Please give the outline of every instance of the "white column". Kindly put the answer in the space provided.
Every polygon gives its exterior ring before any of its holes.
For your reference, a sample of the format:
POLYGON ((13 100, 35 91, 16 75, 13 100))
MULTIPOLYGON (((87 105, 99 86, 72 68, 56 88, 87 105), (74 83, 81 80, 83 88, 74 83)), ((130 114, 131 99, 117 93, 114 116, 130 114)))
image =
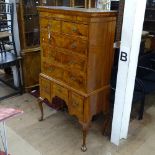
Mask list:
POLYGON ((119 145, 119 141, 123 138, 127 138, 127 136, 129 124, 131 109, 133 94, 135 80, 137 65, 138 60, 139 50, 141 39, 142 30, 143 26, 144 16, 146 5, 146 0, 126 0, 125 3, 124 17, 123 24, 121 42, 118 70, 117 79, 116 90, 115 99, 114 110, 112 126, 111 142, 117 145, 119 145))

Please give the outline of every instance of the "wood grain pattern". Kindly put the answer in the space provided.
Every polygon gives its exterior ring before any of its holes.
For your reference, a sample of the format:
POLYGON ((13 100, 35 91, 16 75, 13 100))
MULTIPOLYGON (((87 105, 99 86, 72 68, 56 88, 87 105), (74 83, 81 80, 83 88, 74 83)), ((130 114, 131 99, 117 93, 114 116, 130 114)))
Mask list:
POLYGON ((87 38, 88 34, 88 25, 74 23, 64 22, 62 22, 62 32, 66 34, 76 35, 79 36, 86 36, 87 38))
MULTIPOLYGON (((26 4, 25 6, 26 1, 20 0, 19 3, 16 3, 17 9, 17 16, 19 27, 19 33, 21 49, 22 63, 22 78, 25 91, 29 91, 33 88, 39 85, 39 74, 41 70, 40 63, 41 65, 40 54, 40 49, 38 39, 39 35, 36 34, 35 31, 38 27, 38 20, 37 15, 33 16, 36 9, 34 5, 33 7, 30 3, 29 9, 26 13, 25 11, 27 7, 26 4), (29 42, 31 45, 28 45, 29 42), (32 22, 33 20, 34 22, 34 23, 32 22), (30 23, 31 21, 31 25, 30 23)), ((43 1, 39 1, 40 5, 42 2, 43 1)))
POLYGON ((23 59, 22 60, 22 66, 23 82, 25 90, 28 90, 32 88, 33 87, 38 86, 39 80, 39 75, 41 71, 41 63, 40 48, 37 48, 33 49, 29 49, 23 50, 21 51, 21 55, 23 59))
POLYGON ((42 70, 40 75, 41 83, 40 82, 41 98, 48 98, 50 99, 57 96, 66 102, 70 114, 76 116, 83 127, 84 136, 83 139, 83 145, 85 145, 85 137, 90 123, 93 116, 100 112, 104 112, 105 114, 109 112, 109 85, 110 81, 111 69, 113 62, 114 51, 113 48, 116 20, 116 12, 100 11, 93 9, 78 9, 63 7, 39 7, 40 16, 41 38, 41 62, 42 70), (49 27, 49 21, 56 21, 52 23, 49 27), (47 84, 51 86, 51 90, 49 91, 47 84), (47 95, 48 90, 51 94, 47 95))

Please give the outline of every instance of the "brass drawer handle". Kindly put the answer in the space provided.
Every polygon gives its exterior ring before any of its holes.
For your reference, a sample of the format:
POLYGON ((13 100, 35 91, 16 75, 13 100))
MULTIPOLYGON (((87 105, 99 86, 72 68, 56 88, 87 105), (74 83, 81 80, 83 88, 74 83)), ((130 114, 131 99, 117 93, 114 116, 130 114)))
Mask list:
POLYGON ((72 27, 72 31, 75 32, 77 32, 77 27, 72 27))
POLYGON ((44 90, 47 91, 49 90, 49 88, 46 84, 46 86, 44 86, 44 90))
POLYGON ((51 24, 48 24, 47 28, 48 32, 49 32, 52 26, 51 24))
POLYGON ((78 102, 74 101, 72 102, 73 106, 79 106, 78 102))
POLYGON ((51 67, 50 67, 47 69, 51 72, 55 70, 51 67))
POLYGON ((51 37, 51 33, 49 31, 48 35, 48 39, 52 38, 51 37))
POLYGON ((51 25, 50 23, 47 28, 48 30, 48 39, 52 38, 51 37, 51 33, 50 30, 52 26, 51 25))
POLYGON ((74 61, 70 61, 69 64, 72 65, 76 63, 74 61))
POLYGON ((77 47, 77 45, 75 41, 73 44, 72 42, 71 48, 73 49, 77 47))
POLYGON ((74 77, 69 78, 73 81, 75 81, 77 79, 74 77))
POLYGON ((57 90, 61 93, 62 93, 62 90, 60 89, 57 90))

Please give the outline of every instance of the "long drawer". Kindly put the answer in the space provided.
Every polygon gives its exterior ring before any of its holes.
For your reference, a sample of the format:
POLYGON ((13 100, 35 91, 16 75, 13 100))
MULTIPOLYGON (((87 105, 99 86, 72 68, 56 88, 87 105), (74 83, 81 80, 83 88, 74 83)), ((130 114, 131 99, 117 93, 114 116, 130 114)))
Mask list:
POLYGON ((81 72, 86 72, 87 64, 87 59, 82 57, 77 56, 72 53, 65 51, 65 53, 62 49, 50 46, 47 44, 42 44, 42 50, 41 54, 42 58, 42 63, 43 61, 45 62, 49 62, 51 64, 55 64, 55 65, 57 64, 58 66, 62 66, 62 67, 72 71, 75 70, 77 70, 81 72))
POLYGON ((42 73, 43 73, 48 76, 63 82, 76 89, 78 89, 84 91, 86 90, 86 73, 80 73, 75 71, 71 72, 73 71, 67 71, 65 68, 59 67, 50 63, 46 61, 44 62, 42 62, 42 73))
POLYGON ((74 53, 76 53, 87 56, 88 45, 88 41, 80 38, 78 37, 72 37, 68 35, 60 35, 52 33, 48 33, 48 31, 42 31, 41 33, 41 46, 43 46, 42 44, 49 44, 50 46, 62 48, 67 49, 73 52, 74 53))
POLYGON ((63 78, 64 73, 64 69, 59 67, 55 66, 52 64, 46 61, 43 61, 41 65, 42 73, 43 73, 51 77, 59 80, 65 82, 67 81, 64 81, 64 76, 63 78))

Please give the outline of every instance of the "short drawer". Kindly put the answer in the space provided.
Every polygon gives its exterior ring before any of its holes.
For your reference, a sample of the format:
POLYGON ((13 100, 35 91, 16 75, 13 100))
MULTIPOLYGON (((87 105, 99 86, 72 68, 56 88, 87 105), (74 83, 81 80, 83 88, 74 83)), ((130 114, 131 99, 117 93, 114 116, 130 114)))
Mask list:
POLYGON ((51 100, 51 81, 47 79, 40 76, 40 96, 44 99, 45 98, 49 100, 50 102, 51 100))
POLYGON ((62 45, 62 39, 60 35, 55 35, 51 32, 46 31, 48 30, 43 30, 41 33, 40 38, 41 46, 44 42, 45 43, 49 45, 55 47, 61 47, 62 45))
POLYGON ((53 94, 53 98, 55 96, 59 97, 65 101, 67 104, 68 102, 68 90, 65 88, 57 84, 53 84, 53 89, 52 87, 53 92, 52 90, 53 94))
POLYGON ((84 97, 81 96, 73 92, 72 91, 69 95, 69 106, 68 107, 70 114, 77 116, 79 120, 83 120, 84 110, 84 97))
POLYGON ((76 35, 79 36, 88 37, 88 25, 82 24, 73 23, 69 22, 62 22, 62 32, 66 34, 76 35))
POLYGON ((75 21, 76 21, 76 18, 78 17, 71 15, 67 15, 63 13, 61 14, 56 13, 52 13, 51 12, 50 17, 61 20, 75 21))
POLYGON ((43 28, 44 29, 48 31, 49 32, 55 32, 60 33, 61 29, 61 25, 60 21, 52 19, 45 18, 41 18, 40 21, 40 26, 41 32, 43 28))
POLYGON ((51 15, 51 13, 47 12, 39 12, 40 19, 41 18, 49 18, 51 15))

